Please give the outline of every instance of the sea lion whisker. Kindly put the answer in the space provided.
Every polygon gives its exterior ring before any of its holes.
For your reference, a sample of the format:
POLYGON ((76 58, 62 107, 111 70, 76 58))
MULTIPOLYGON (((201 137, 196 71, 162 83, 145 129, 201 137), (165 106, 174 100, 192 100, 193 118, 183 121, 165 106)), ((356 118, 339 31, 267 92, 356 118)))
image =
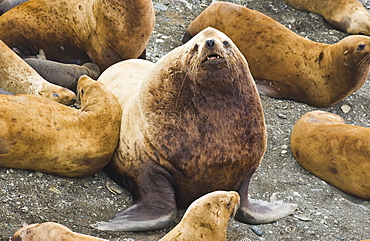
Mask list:
POLYGON ((369 53, 363 57, 359 62, 357 65, 359 70, 365 62, 370 60, 370 53, 369 53))

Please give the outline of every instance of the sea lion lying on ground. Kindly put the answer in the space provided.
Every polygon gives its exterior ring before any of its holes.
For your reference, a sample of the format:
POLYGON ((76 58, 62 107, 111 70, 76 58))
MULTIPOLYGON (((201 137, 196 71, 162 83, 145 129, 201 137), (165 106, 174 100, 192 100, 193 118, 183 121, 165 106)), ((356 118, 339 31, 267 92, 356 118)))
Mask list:
POLYGON ((214 2, 206 9, 191 23, 186 32, 182 42, 186 42, 199 32, 209 26, 218 29, 230 37, 247 59, 252 75, 256 82, 258 90, 265 95, 276 98, 290 99, 302 102, 318 107, 326 107, 336 104, 361 87, 368 77, 370 65, 370 37, 364 36, 349 36, 332 45, 314 42, 298 35, 269 17, 261 13, 236 4, 224 2, 214 2))
POLYGON ((347 33, 352 34, 359 34, 370 35, 370 15, 363 5, 357 0, 328 0, 324 1, 320 0, 283 0, 299 10, 303 10, 317 13, 321 15, 332 25, 338 29, 347 33))
POLYGON ((79 81, 77 104, 81 105, 79 109, 72 108, 38 96, 30 95, 0 95, 0 167, 35 170, 56 175, 70 177, 82 177, 90 175, 102 169, 109 161, 118 143, 121 114, 121 107, 116 98, 102 83, 93 80, 86 76, 82 76, 79 81))
POLYGON ((23 60, 34 69, 39 74, 45 79, 50 82, 57 85, 62 86, 71 90, 76 93, 77 89, 77 84, 78 80, 82 75, 86 75, 96 80, 100 74, 100 69, 96 64, 92 63, 86 63, 82 65, 70 64, 65 64, 53 61, 46 60, 33 58, 27 58, 23 60))
POLYGON ((97 64, 102 71, 111 65, 125 59, 137 58, 144 53, 154 26, 155 17, 152 0, 121 1, 107 0, 76 0, 72 1, 66 0, 32 0, 11 9, 0 17, 0 37, 10 48, 17 48, 24 55, 35 56, 41 48, 49 60, 65 63, 80 64, 91 62, 97 64))
POLYGON ((334 114, 322 111, 312 111, 304 115, 298 120, 293 129, 290 142, 292 151, 296 159, 300 164, 304 168, 315 175, 343 191, 349 194, 365 199, 370 200, 370 129, 364 127, 345 124, 344 120, 339 116, 334 114))

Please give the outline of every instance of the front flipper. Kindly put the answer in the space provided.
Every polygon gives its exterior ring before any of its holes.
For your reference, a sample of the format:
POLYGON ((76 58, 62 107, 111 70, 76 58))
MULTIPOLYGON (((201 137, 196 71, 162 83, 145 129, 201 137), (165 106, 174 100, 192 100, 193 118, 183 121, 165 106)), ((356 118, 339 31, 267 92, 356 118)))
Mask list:
POLYGON ((162 229, 173 223, 176 217, 177 209, 175 196, 175 192, 172 179, 169 173, 162 167, 157 164, 150 165, 148 164, 134 180, 136 187, 132 192, 134 201, 134 205, 116 214, 113 220, 106 222, 99 222, 92 227, 100 230, 121 231, 145 231, 162 229))
POLYGON ((293 213, 296 209, 298 205, 290 203, 284 203, 283 201, 267 202, 265 201, 248 199, 248 192, 250 177, 245 180, 241 186, 238 191, 240 195, 241 200, 240 207, 236 216, 236 219, 242 222, 250 224, 257 224, 268 223, 276 221, 279 219, 289 215, 293 213))
POLYGON ((174 209, 167 206, 167 204, 165 208, 156 208, 139 203, 132 206, 127 209, 120 212, 115 215, 114 219, 107 222, 99 222, 92 226, 97 229, 101 230, 118 231, 145 231, 162 229, 168 226, 173 223, 176 217, 176 208, 174 209))
POLYGON ((284 86, 275 81, 269 80, 255 80, 256 85, 258 90, 260 93, 270 97, 277 98, 285 98, 289 99, 289 92, 291 92, 290 88, 289 87, 291 86, 284 86))
POLYGON ((260 200, 255 200, 249 199, 249 206, 241 206, 237 214, 236 219, 242 222, 250 224, 257 224, 268 223, 276 221, 279 219, 289 215, 293 213, 297 207, 297 204, 285 203, 282 201, 269 202, 260 200))

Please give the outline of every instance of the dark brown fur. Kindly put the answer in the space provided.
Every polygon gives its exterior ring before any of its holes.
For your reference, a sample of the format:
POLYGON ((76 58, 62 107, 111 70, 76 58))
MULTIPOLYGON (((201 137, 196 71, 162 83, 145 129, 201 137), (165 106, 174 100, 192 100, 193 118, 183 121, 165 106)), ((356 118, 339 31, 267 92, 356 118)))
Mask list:
MULTIPOLYGON (((121 78, 130 74, 123 74, 115 80, 116 84, 108 84, 109 88, 116 94, 124 109, 121 128, 120 144, 108 167, 107 171, 122 185, 129 189, 133 196, 134 205, 118 214, 111 222, 97 224, 97 229, 108 230, 139 231, 163 228, 172 223, 175 218, 177 207, 185 207, 193 201, 206 193, 217 190, 238 190, 243 200, 242 218, 252 206, 248 201, 248 189, 250 177, 260 164, 266 147, 266 133, 262 108, 257 90, 245 59, 229 38, 215 29, 209 28, 200 33, 194 40, 173 50, 156 63, 153 67, 141 72, 142 77, 128 78, 122 83, 121 78), (130 88, 136 89, 134 93, 126 90, 130 88)), ((119 69, 122 73, 129 72, 121 65, 119 69)), ((265 218, 255 218, 259 221, 266 222, 265 218)), ((104 78, 98 80, 105 82, 104 78)))

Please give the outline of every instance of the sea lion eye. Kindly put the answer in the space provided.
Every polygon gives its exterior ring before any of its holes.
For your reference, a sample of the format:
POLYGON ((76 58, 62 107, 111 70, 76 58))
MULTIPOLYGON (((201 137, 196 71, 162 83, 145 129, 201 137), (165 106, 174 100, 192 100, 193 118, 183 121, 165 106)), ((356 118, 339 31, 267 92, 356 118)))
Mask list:
POLYGON ((85 94, 84 93, 84 89, 81 89, 81 95, 85 94))
POLYGON ((365 44, 359 44, 357 48, 358 52, 359 51, 363 50, 366 46, 365 44))
POLYGON ((223 41, 224 46, 227 47, 229 46, 229 43, 227 41, 223 41))

